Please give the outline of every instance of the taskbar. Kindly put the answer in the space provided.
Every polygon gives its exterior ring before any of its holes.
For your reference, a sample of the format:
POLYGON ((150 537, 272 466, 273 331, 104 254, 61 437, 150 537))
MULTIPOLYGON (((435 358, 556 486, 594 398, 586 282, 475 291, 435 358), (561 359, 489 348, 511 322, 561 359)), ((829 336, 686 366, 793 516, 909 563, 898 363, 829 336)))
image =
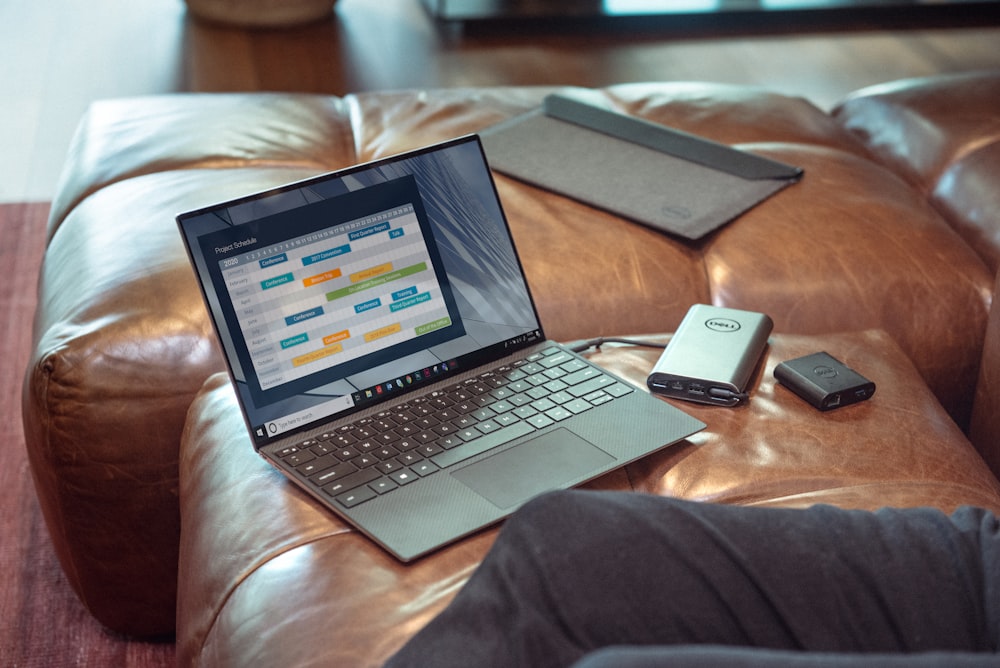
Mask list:
POLYGON ((352 396, 355 406, 359 408, 386 400, 390 395, 399 393, 405 390, 412 389, 415 385, 433 381, 445 374, 458 368, 458 360, 450 360, 416 370, 370 387, 354 392, 352 396))

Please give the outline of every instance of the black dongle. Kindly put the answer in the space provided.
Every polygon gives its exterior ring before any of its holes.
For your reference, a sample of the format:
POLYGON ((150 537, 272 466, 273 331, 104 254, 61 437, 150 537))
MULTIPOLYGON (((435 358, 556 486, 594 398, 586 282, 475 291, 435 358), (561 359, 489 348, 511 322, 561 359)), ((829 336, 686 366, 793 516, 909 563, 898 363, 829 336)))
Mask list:
POLYGON ((774 376, 783 385, 821 411, 826 411, 867 400, 874 394, 876 388, 875 384, 824 351, 780 363, 775 369, 774 376))

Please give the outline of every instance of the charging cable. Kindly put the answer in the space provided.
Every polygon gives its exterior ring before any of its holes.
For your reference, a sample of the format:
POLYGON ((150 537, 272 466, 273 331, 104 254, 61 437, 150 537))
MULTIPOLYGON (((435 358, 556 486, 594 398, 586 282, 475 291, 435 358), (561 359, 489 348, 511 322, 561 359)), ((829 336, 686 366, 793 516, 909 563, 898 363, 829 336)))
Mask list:
POLYGON ((599 348, 606 343, 619 343, 627 345, 665 349, 667 344, 653 341, 612 337, 599 337, 592 339, 580 342, 569 347, 570 350, 577 353, 583 352, 591 348, 599 348))

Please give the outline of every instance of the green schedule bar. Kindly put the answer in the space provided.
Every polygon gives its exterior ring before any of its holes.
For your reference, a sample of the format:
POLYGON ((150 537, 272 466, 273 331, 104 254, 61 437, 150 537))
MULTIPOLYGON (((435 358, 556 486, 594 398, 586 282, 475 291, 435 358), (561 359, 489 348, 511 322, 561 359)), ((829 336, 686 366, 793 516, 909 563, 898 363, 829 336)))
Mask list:
POLYGON ((416 327, 415 331, 418 336, 440 329, 447 327, 452 323, 450 317, 445 316, 429 323, 416 327))
POLYGON ((427 271, 427 266, 425 262, 420 263, 378 276, 326 294, 327 301, 331 301, 356 294, 357 293, 371 288, 380 286, 423 271, 427 271))

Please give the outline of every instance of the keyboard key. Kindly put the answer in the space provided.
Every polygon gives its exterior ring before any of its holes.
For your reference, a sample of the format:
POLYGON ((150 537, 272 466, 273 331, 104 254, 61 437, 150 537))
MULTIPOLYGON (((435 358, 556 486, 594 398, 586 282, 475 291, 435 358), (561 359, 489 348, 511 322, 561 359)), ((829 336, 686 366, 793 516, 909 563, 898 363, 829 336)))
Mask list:
POLYGON ((564 391, 560 391, 549 396, 548 399, 553 402, 557 404, 562 405, 574 400, 574 396, 564 391))
POLYGON ((570 374, 582 370, 587 370, 592 371, 595 373, 601 373, 593 367, 588 366, 586 363, 576 359, 571 359, 571 360, 561 365, 560 368, 568 374, 570 374))
POLYGON ((377 470, 369 468, 348 475, 338 480, 323 487, 323 491, 330 495, 335 497, 342 493, 367 484, 381 478, 381 474, 377 470))
POLYGON ((334 466, 340 464, 340 460, 335 457, 331 454, 318 458, 316 458, 297 467, 296 471, 300 474, 307 477, 312 476, 318 473, 334 466))
POLYGON ((383 444, 389 444, 393 443, 401 438, 401 436, 393 431, 387 431, 377 435, 374 440, 383 444))
POLYGON ((383 473, 387 475, 392 473, 398 470, 403 467, 398 462, 391 460, 387 461, 384 461, 378 464, 375 468, 383 473))
POLYGON ((624 396, 634 391, 633 388, 624 384, 616 382, 606 388, 606 391, 613 396, 617 398, 624 396))
POLYGON ((375 465, 380 460, 373 454, 365 453, 350 461, 359 468, 366 468, 375 465))
POLYGON ((411 466, 422 460, 422 456, 416 453, 410 452, 409 453, 405 453, 397 457, 396 461, 402 466, 411 466))
POLYGON ((540 413, 528 419, 527 422, 535 428, 540 429, 554 424, 554 421, 545 414, 540 413))
POLYGON ((523 394, 517 394, 510 397, 509 402, 515 406, 519 407, 530 403, 534 400, 529 395, 521 393, 523 394))
POLYGON ((429 443, 420 446, 417 451, 425 457, 430 457, 439 453, 442 452, 443 448, 434 443, 429 443))
POLYGON ((389 478, 380 478, 380 479, 370 484, 369 487, 379 494, 383 494, 398 488, 398 484, 389 478))
POLYGON ((602 374, 595 367, 588 367, 570 374, 561 379, 570 386, 584 382, 602 374))
POLYGON ((475 425, 475 428, 479 431, 484 434, 488 434, 499 430, 501 427, 498 423, 493 420, 486 420, 475 425))
POLYGON ((557 422, 567 419, 573 415, 569 410, 561 406, 557 407, 545 412, 545 415, 557 422))
POLYGON ((539 412, 543 412, 551 409, 557 406, 556 403, 547 398, 543 398, 536 401, 531 404, 531 408, 532 408, 539 412))
POLYGON ((346 477, 359 469, 354 464, 348 463, 339 463, 338 465, 326 469, 311 477, 309 481, 318 486, 322 486, 335 481, 346 477))
POLYGON ((518 416, 513 413, 506 413, 495 418, 496 422, 503 427, 508 426, 520 420, 518 416))
POLYGON ((541 399, 547 396, 551 392, 543 386, 539 386, 533 388, 526 393, 531 399, 536 400, 541 399))
POLYGON ((457 435, 464 441, 467 442, 475 439, 479 437, 482 433, 472 427, 466 429, 460 430, 457 435))
POLYGON ((316 457, 310 450, 299 450, 299 451, 291 453, 285 456, 285 461, 289 464, 297 467, 316 458, 316 457))
POLYGON ((522 369, 518 368, 507 373, 506 378, 513 383, 519 383, 528 376, 522 369))
POLYGON ((347 461, 359 455, 359 451, 351 447, 347 447, 336 451, 335 454, 337 457, 343 461, 347 461))
POLYGON ((507 386, 512 392, 516 393, 520 393, 525 392, 533 386, 525 380, 518 380, 511 383, 507 386))
POLYGON ((490 406, 491 410, 498 414, 502 414, 512 410, 515 406, 514 404, 505 400, 495 402, 495 403, 490 406))
POLYGON ((560 380, 552 380, 544 385, 545 389, 546 389, 553 393, 561 391, 566 389, 570 387, 560 380))
POLYGON ((494 411, 488 408, 482 408, 470 414, 472 415, 470 416, 479 421, 487 420, 495 416, 496 414, 494 411))
POLYGON ((431 461, 423 461, 410 468, 421 477, 425 477, 441 469, 431 461))
POLYGON ((384 461, 392 458, 398 455, 399 451, 391 447, 387 446, 379 450, 374 453, 377 458, 384 461))
POLYGON ((342 433, 338 433, 329 441, 335 446, 341 448, 347 447, 357 442, 357 437, 347 431, 342 433))
POLYGON ((451 424, 446 422, 442 422, 433 428, 433 431, 437 433, 442 436, 445 436, 453 434, 458 431, 458 428, 451 424))
POLYGON ((372 425, 379 433, 387 431, 394 427, 399 426, 392 420, 387 416, 376 419, 372 425))
POLYGON ((369 487, 365 486, 356 489, 336 497, 337 501, 346 508, 351 508, 356 506, 377 496, 377 492, 369 487))
POLYGON ((616 383, 614 379, 603 374, 577 385, 569 387, 568 391, 576 397, 581 397, 603 388, 608 388, 616 383))
POLYGON ((335 446, 328 442, 324 442, 322 441, 310 447, 309 451, 318 457, 329 453, 335 451, 335 446))
POLYGON ((585 398, 588 402, 595 406, 598 406, 608 402, 614 400, 614 397, 605 393, 599 393, 595 394, 588 395, 585 398))
POLYGON ((526 382, 533 386, 538 386, 543 385, 551 380, 550 378, 539 372, 526 377, 526 382))
POLYGON ((568 374, 560 368, 557 367, 552 369, 548 369, 544 372, 543 372, 546 377, 552 380, 559 379, 568 374))
POLYGON ((537 409, 529 405, 521 406, 514 410, 513 414, 522 419, 526 419, 538 413, 537 409))
POLYGON ((543 367, 548 368, 552 368, 575 359, 570 353, 558 349, 554 349, 553 353, 548 355, 540 362, 543 367))
POLYGON ((404 468, 389 475, 397 484, 402 485, 409 484, 418 478, 418 476, 410 470, 404 468))

